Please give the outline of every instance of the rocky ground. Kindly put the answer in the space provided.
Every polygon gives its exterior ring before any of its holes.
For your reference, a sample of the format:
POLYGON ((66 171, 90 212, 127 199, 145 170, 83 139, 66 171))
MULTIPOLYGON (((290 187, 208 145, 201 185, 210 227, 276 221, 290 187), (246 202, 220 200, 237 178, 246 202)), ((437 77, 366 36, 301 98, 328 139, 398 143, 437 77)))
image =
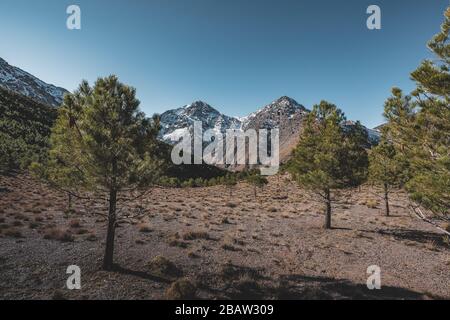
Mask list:
POLYGON ((180 287, 195 298, 312 299, 376 299, 380 298, 417 299, 450 298, 450 241, 433 227, 409 215, 405 198, 399 193, 392 198, 392 217, 385 217, 377 196, 369 187, 346 191, 337 196, 334 208, 332 230, 324 230, 322 208, 285 177, 271 179, 269 185, 254 198, 253 189, 245 183, 240 184, 230 193, 223 187, 173 189, 155 188, 143 197, 120 207, 121 218, 117 230, 115 258, 118 269, 114 272, 100 271, 106 228, 106 202, 101 200, 74 199, 73 210, 67 210, 67 196, 51 189, 25 175, 0 176, 0 299, 147 299, 176 298, 180 287), (66 269, 70 264, 81 267, 82 290, 66 290, 66 269), (381 268, 382 290, 367 290, 367 267, 376 264, 381 268))

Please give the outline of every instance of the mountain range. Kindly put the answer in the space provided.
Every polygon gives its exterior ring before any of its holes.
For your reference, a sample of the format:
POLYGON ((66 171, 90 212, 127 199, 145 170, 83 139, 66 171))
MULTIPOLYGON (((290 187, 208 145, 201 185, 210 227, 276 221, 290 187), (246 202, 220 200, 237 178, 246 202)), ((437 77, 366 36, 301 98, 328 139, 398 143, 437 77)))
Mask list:
MULTIPOLYGON (((160 140, 170 144, 177 143, 186 131, 192 132, 194 121, 201 121, 204 131, 210 129, 223 134, 229 129, 252 130, 280 128, 280 157, 282 161, 288 157, 299 139, 302 122, 309 110, 290 97, 284 96, 243 118, 234 117, 223 114, 205 102, 197 101, 185 106, 167 111, 161 114, 161 130, 159 136, 160 140)), ((26 96, 44 104, 56 107, 62 103, 63 95, 69 91, 46 83, 21 69, 10 65, 4 60, 0 58, 0 85, 8 89, 26 96)), ((379 130, 366 128, 369 135, 369 142, 376 142, 380 135, 379 130)), ((353 121, 348 121, 346 125, 354 125, 353 121)))
POLYGON ((9 65, 4 59, 0 58, 0 86, 33 99, 39 102, 50 106, 57 107, 62 103, 64 94, 68 92, 66 89, 55 86, 51 84, 48 84, 20 68, 9 65))

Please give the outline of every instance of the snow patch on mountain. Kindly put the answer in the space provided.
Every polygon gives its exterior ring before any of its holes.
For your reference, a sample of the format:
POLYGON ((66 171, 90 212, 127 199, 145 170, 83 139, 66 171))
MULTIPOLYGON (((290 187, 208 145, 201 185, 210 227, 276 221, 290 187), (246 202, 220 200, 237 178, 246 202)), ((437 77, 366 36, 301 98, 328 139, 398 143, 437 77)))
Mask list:
POLYGON ((69 91, 62 88, 46 83, 43 81, 21 69, 10 65, 0 57, 0 85, 12 91, 19 93, 42 103, 56 107, 60 106, 63 100, 63 95, 69 91))
POLYGON ((202 127, 203 131, 212 130, 217 133, 225 134, 227 129, 241 129, 241 122, 238 118, 226 116, 215 109, 208 104, 202 101, 197 101, 193 103, 180 108, 167 111, 161 115, 161 130, 159 136, 161 140, 171 143, 176 143, 188 130, 191 134, 193 131, 194 122, 198 121, 202 122, 202 127))

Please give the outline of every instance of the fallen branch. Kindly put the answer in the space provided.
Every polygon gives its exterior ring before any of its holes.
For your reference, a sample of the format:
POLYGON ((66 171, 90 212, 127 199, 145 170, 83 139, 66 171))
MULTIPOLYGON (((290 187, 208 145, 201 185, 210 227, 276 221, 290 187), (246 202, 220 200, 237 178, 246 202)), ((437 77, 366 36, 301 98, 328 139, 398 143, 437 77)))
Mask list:
POLYGON ((411 204, 409 206, 415 216, 423 221, 428 223, 432 225, 440 231, 449 236, 450 236, 450 232, 449 232, 441 227, 436 223, 427 217, 425 215, 419 207, 411 204))

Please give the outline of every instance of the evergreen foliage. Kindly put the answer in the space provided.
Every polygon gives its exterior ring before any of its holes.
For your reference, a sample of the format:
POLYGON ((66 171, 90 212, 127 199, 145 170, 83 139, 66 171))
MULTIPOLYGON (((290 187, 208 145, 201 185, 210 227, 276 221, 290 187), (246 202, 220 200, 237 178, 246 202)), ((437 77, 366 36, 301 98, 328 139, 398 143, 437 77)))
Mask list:
POLYGON ((367 152, 364 147, 367 139, 363 139, 364 135, 358 126, 352 130, 344 130, 345 115, 334 105, 323 100, 319 105, 315 105, 305 121, 304 128, 298 144, 295 149, 288 169, 299 185, 314 194, 325 204, 326 210, 325 228, 331 228, 332 190, 358 185, 366 179, 368 162, 367 152))
POLYGON ((27 168, 32 161, 42 161, 46 158, 49 145, 49 138, 52 127, 57 116, 57 110, 53 107, 42 104, 31 99, 11 91, 0 86, 0 171, 6 171, 27 168))
POLYGON ((86 81, 82 82, 78 90, 65 96, 63 104, 59 110, 58 117, 51 136, 51 146, 48 162, 41 166, 35 165, 35 168, 53 184, 70 192, 89 191, 98 194, 106 194, 109 203, 108 226, 105 255, 103 265, 104 270, 111 270, 113 266, 113 257, 118 195, 122 192, 146 188, 159 181, 164 167, 164 156, 156 140, 159 129, 159 118, 147 119, 139 109, 139 102, 136 98, 135 89, 123 84, 114 75, 104 78, 99 78, 92 88, 86 81))

